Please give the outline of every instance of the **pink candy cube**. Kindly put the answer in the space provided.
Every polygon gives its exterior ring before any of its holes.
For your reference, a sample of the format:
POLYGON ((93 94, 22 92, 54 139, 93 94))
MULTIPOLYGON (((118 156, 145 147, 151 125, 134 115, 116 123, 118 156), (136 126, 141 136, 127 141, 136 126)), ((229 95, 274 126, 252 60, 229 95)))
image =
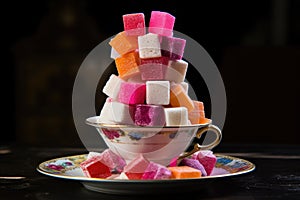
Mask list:
POLYGON ((150 162, 141 154, 139 154, 139 156, 133 160, 128 163, 124 168, 124 172, 128 179, 141 179, 150 162))
POLYGON ((200 170, 202 174, 202 176, 207 176, 207 173, 204 167, 197 159, 187 158, 183 158, 179 165, 184 166, 189 166, 196 169, 200 170))
POLYGON ((100 156, 101 158, 101 162, 110 168, 111 172, 116 173, 121 173, 126 164, 126 161, 120 156, 115 153, 111 150, 109 149, 107 149, 103 151, 100 156))
POLYGON ((175 17, 172 15, 166 12, 156 11, 152 11, 151 14, 149 25, 149 32, 165 36, 172 36, 173 34, 173 29, 175 21, 175 17))
POLYGON ((131 13, 133 14, 129 14, 123 15, 123 21, 124 29, 128 35, 134 35, 138 36, 140 35, 144 35, 146 31, 145 28, 145 23, 144 14, 142 13, 131 13))
POLYGON ((107 149, 101 153, 95 152, 89 153, 87 159, 80 164, 80 166, 83 172, 87 177, 94 178, 106 178, 110 176, 114 173, 120 173, 122 172, 125 165, 126 165, 126 161, 120 156, 115 153, 109 149, 107 149))
POLYGON ((135 115, 135 124, 141 126, 163 126, 165 123, 165 119, 164 110, 163 106, 158 105, 154 105, 138 104, 137 106, 136 104, 135 115))
POLYGON ((171 37, 162 37, 161 46, 161 54, 164 56, 168 57, 173 60, 178 60, 182 59, 183 56, 186 43, 186 40, 181 38, 171 37))
POLYGON ((160 164, 154 163, 155 162, 150 162, 144 173, 141 178, 141 179, 148 180, 166 179, 169 179, 171 176, 171 172, 167 167, 160 164))
POLYGON ((119 102, 126 104, 142 104, 145 102, 146 94, 146 85, 143 83, 124 82, 122 82, 120 87, 119 96, 119 102))
POLYGON ((194 154, 192 156, 193 159, 196 159, 203 165, 208 176, 211 175, 212 172, 214 168, 217 161, 217 159, 216 157, 211 150, 200 150, 202 151, 197 152, 194 154))
POLYGON ((141 64, 139 67, 139 72, 140 70, 142 80, 146 80, 144 81, 151 80, 163 80, 165 77, 165 73, 168 66, 168 61, 170 60, 166 57, 159 57, 155 58, 141 59, 141 64))

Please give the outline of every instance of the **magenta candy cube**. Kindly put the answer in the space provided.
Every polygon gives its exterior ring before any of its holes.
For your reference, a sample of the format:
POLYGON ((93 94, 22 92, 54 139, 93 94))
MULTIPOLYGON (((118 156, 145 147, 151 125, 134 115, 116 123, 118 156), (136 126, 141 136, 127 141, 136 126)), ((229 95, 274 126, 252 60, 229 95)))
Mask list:
POLYGON ((141 73, 141 78, 143 81, 154 80, 160 80, 164 79, 165 75, 166 67, 163 66, 158 64, 148 64, 144 65, 140 65, 139 68, 139 69, 141 73))
POLYGON ((168 57, 173 60, 178 60, 182 59, 183 56, 186 43, 186 40, 181 38, 171 37, 162 37, 161 42, 161 52, 162 56, 168 57))
POLYGON ((171 57, 172 60, 178 60, 182 59, 183 56, 186 43, 186 40, 181 38, 173 38, 172 52, 171 57))
POLYGON ((169 59, 166 57, 159 57, 155 58, 141 59, 141 63, 139 67, 139 70, 141 74, 141 79, 145 81, 150 80, 163 80, 165 77, 165 75, 168 64, 169 59))
POLYGON ((126 104, 142 104, 145 102, 146 94, 146 84, 144 83, 125 82, 124 82, 122 82, 120 87, 119 96, 119 102, 126 104))
POLYGON ((171 58, 173 46, 173 37, 168 37, 165 36, 161 37, 161 52, 162 56, 164 56, 170 58, 171 58))
POLYGON ((159 64, 167 66, 169 61, 169 58, 167 57, 155 57, 157 58, 153 58, 141 59, 140 62, 141 65, 150 64, 159 64))
POLYGON ((151 162, 150 162, 148 166, 142 176, 141 179, 146 180, 152 180, 169 179, 171 176, 171 171, 166 167, 157 163, 151 162))
POLYGON ((163 106, 157 105, 137 104, 135 110, 135 124, 141 126, 163 126, 165 123, 165 119, 164 110, 163 106))
POLYGON ((179 165, 184 166, 189 166, 196 169, 200 170, 202 174, 202 176, 207 176, 207 173, 204 167, 197 159, 187 158, 183 158, 179 165))
POLYGON ((202 150, 196 153, 191 157, 194 159, 196 159, 203 165, 208 176, 211 175, 212 172, 214 168, 217 161, 217 159, 216 157, 211 150, 202 150))
POLYGON ((172 159, 171 160, 168 166, 171 167, 177 166, 178 162, 178 158, 180 157, 175 157, 172 159))
POLYGON ((131 14, 127 14, 123 15, 123 19, 124 31, 126 31, 127 34, 130 35, 138 36, 143 35, 146 33, 145 26, 145 18, 143 13, 133 13, 131 14))
POLYGON ((172 36, 173 34, 173 29, 175 21, 175 17, 172 15, 166 12, 156 11, 152 11, 151 13, 149 25, 149 31, 150 33, 154 33, 159 35, 168 36, 172 36))

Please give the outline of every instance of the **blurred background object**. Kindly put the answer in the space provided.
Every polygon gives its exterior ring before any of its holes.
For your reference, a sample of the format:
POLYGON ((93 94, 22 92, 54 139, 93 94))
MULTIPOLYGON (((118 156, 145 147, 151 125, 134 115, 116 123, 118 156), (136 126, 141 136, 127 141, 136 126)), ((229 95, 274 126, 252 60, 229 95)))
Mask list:
MULTIPOLYGON (((123 30, 122 15, 128 13, 143 12, 148 22, 152 10, 159 10, 169 12, 176 17, 174 29, 185 34, 199 42, 209 53, 221 72, 227 93, 227 116, 223 131, 223 143, 288 144, 299 144, 297 120, 300 110, 299 102, 300 30, 299 22, 300 16, 300 1, 295 0, 235 1, 201 1, 196 3, 190 0, 184 1, 116 1, 70 0, 44 1, 13 1, 5 2, 2 8, 6 11, 0 14, 4 23, 3 40, 4 50, 2 61, 3 78, 0 82, 3 86, 2 97, 4 124, 9 129, 1 133, 1 144, 17 143, 21 145, 44 146, 60 146, 77 147, 82 145, 77 135, 72 116, 72 89, 77 71, 84 59, 92 49, 102 41, 123 30)), ((203 100, 206 105, 210 104, 205 84, 199 76, 198 86, 192 85, 203 90, 203 100)), ((192 76, 190 68, 186 79, 192 76)))

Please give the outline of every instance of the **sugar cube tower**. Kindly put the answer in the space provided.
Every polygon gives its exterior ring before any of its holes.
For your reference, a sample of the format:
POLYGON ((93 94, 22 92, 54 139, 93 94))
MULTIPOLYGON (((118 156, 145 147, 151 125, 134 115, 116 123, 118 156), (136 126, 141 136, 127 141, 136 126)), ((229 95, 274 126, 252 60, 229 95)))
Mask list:
MULTIPOLYGON (((191 99, 188 94, 189 84, 185 82, 185 78, 188 66, 188 62, 183 60, 184 49, 186 44, 186 40, 174 37, 173 32, 175 17, 166 12, 156 11, 152 11, 147 33, 145 24, 145 18, 143 13, 133 13, 123 15, 124 30, 113 37, 108 44, 111 46, 111 58, 115 60, 115 63, 118 74, 111 74, 102 90, 107 97, 99 116, 101 123, 116 124, 123 124, 139 126, 172 126, 207 123, 211 120, 205 117, 204 106, 203 102, 191 99)), ((80 166, 85 176, 92 178, 111 179, 135 179, 144 180, 167 179, 198 178, 211 175, 217 160, 216 156, 209 150, 198 151, 188 158, 184 158, 177 166, 177 160, 172 161, 169 166, 164 166, 148 160, 141 154, 128 163, 121 157, 109 149, 107 149, 101 153, 95 152, 89 152, 86 160, 81 163, 80 166)))
POLYGON ((169 13, 160 11, 152 11, 147 32, 144 13, 133 13, 122 15, 123 20, 124 30, 114 36, 109 43, 111 47, 111 58, 114 59, 118 74, 111 74, 102 90, 108 97, 100 113, 100 118, 102 123, 123 124, 141 126, 167 126, 197 124, 206 123, 210 121, 205 115, 203 102, 191 99, 188 94, 188 84, 185 80, 188 64, 183 58, 186 41, 187 40, 173 36, 173 30, 175 22, 175 17, 169 13))

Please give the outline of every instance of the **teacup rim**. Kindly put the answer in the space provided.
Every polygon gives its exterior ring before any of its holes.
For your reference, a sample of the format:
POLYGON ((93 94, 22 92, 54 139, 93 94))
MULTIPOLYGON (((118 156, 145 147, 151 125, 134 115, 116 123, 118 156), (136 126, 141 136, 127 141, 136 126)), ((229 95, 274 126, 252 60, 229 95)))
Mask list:
POLYGON ((99 122, 99 116, 94 116, 86 118, 85 123, 92 126, 99 128, 133 128, 154 129, 161 128, 159 129, 178 128, 199 128, 207 126, 212 124, 212 120, 210 118, 209 121, 207 123, 199 124, 182 125, 162 126, 142 126, 123 124, 111 124, 107 123, 99 122))

